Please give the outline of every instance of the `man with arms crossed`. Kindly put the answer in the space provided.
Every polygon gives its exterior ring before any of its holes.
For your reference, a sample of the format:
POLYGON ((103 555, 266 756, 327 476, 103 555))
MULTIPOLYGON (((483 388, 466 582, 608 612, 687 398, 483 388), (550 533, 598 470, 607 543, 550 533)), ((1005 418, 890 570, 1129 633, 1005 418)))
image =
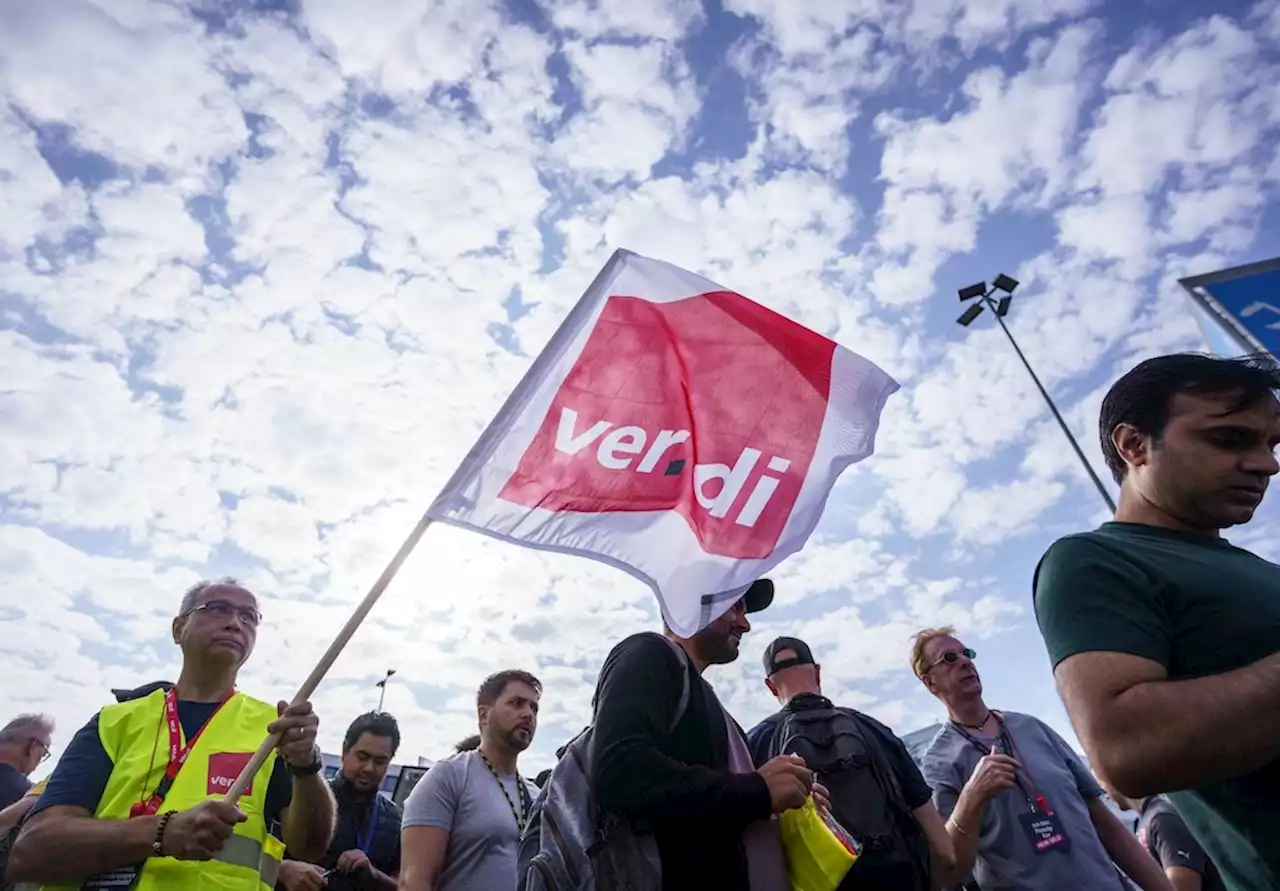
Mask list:
POLYGON ((531 744, 535 733, 542 685, 527 671, 509 670, 496 673, 483 682, 476 695, 481 741, 477 749, 459 753, 434 765, 414 788, 406 801, 403 819, 400 888, 404 891, 504 891, 517 885, 517 844, 532 804, 532 793, 516 768, 519 755, 531 744))
POLYGON ((1222 539, 1221 530, 1249 521, 1278 467, 1275 450, 1280 441, 1280 369, 1271 361, 1180 354, 1144 361, 1119 380, 1104 399, 1100 419, 1100 445, 1121 491, 1115 522, 1057 541, 1040 562, 1034 584, 1037 617, 1067 711, 1099 777, 1132 799, 1165 792, 1234 891, 1272 891, 1280 886, 1280 567, 1222 539))

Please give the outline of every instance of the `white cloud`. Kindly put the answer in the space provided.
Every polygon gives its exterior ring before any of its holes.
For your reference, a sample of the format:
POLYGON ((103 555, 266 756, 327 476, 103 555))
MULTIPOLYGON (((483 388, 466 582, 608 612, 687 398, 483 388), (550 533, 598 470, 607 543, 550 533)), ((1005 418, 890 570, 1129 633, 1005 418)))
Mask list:
MULTIPOLYGON (((1104 385, 1140 357, 1198 344, 1176 278, 1257 257, 1259 227, 1276 206, 1276 4, 1260 2, 1249 18, 1209 14, 1179 33, 1130 35, 1104 5, 1077 0, 808 4, 740 0, 726 5, 586 0, 519 8, 493 3, 306 0, 296 16, 227 9, 226 28, 175 3, 58 1, 0 12, 0 177, 6 200, 0 233, 0 615, 8 709, 53 709, 66 735, 117 686, 176 674, 167 625, 181 591, 198 577, 235 572, 261 594, 267 621, 242 686, 265 697, 288 697, 612 249, 620 245, 693 268, 827 334, 883 365, 905 385, 887 408, 875 458, 845 476, 811 547, 778 570, 778 608, 760 616, 740 662, 711 673, 718 690, 745 725, 772 708, 758 677, 758 650, 774 633, 801 633, 820 652, 830 693, 908 730, 938 713, 906 669, 907 636, 921 626, 952 622, 983 644, 990 687, 1016 705, 1062 719, 1027 616, 1027 569, 1052 537, 1096 520, 1099 502, 1003 334, 985 317, 961 335, 952 286, 1004 269, 1023 281, 1007 322, 1100 469, 1091 428, 1104 385)), ((450 529, 432 529, 316 696, 329 746, 352 716, 376 703, 375 679, 396 667, 386 705, 402 717, 408 755, 438 756, 474 726, 473 689, 487 672, 518 664, 547 681, 543 727, 530 768, 585 722, 597 667, 614 641, 658 622, 650 593, 627 576, 589 562, 519 550, 450 529)), ((1266 551, 1267 524, 1241 539, 1266 551)))

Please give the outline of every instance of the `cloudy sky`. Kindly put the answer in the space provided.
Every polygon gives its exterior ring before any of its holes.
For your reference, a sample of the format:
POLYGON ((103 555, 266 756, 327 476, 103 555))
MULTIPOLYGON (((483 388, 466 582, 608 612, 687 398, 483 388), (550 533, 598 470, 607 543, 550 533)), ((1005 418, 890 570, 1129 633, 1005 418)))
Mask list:
MULTIPOLYGON (((832 695, 908 732, 941 714, 906 668, 907 636, 922 625, 954 622, 979 652, 991 703, 1065 723, 1030 610, 1030 572, 1053 538, 1100 522, 1103 507, 1009 346, 988 318, 961 330, 955 288, 1004 270, 1023 282, 1008 321, 1099 468, 1095 411, 1107 384, 1142 357, 1204 345, 1176 279, 1280 253, 1280 1, 835 0, 287 0, 47 0, 0 9, 0 623, 0 716, 36 708, 57 716, 60 744, 118 687, 177 675, 168 625, 183 590, 200 577, 236 573, 261 596, 266 619, 241 688, 266 699, 288 698, 611 250, 620 246, 686 266, 765 303, 876 361, 904 385, 887 407, 875 456, 845 475, 809 548, 778 570, 778 606, 759 620, 738 662, 708 675, 744 726, 771 712, 758 655, 773 634, 798 633, 815 645, 832 695)), ((437 757, 474 727, 474 687, 504 666, 533 669, 546 683, 541 731, 524 766, 532 772, 586 722, 598 664, 621 636, 658 624, 652 595, 617 570, 433 528, 315 697, 328 750, 352 716, 377 704, 376 679, 396 668, 386 703, 406 729, 402 758, 437 757)), ((1276 558, 1280 511, 1273 503, 1234 538, 1276 558)))

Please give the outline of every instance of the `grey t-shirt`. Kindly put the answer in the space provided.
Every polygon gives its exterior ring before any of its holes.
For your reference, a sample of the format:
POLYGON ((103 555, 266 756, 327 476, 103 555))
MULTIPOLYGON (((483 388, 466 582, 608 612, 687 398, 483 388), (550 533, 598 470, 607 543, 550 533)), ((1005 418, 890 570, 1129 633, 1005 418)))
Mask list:
MULTIPOLYGON (((1050 850, 1037 854, 1019 819, 1030 811, 1026 792, 1016 787, 993 798, 984 808, 974 876, 981 889, 1016 889, 1022 891, 1124 891, 1117 870, 1099 839, 1086 804, 1103 793, 1084 763, 1054 731, 1033 716, 1004 711, 1005 725, 1016 751, 1012 754, 1030 770, 1018 772, 1023 789, 1035 788, 1055 812, 1070 843, 1070 851, 1050 850)), ((934 791, 934 803, 944 819, 952 814, 960 792, 984 753, 949 722, 936 736, 922 760, 923 776, 934 791)))
MULTIPOLYGON (((518 828, 512 805, 520 812, 524 806, 517 783, 524 781, 513 775, 501 775, 497 780, 476 751, 455 755, 434 765, 413 789, 405 803, 402 828, 431 827, 446 829, 451 833, 437 891, 491 891, 516 888, 518 828)), ((537 792, 526 783, 530 801, 537 792)))

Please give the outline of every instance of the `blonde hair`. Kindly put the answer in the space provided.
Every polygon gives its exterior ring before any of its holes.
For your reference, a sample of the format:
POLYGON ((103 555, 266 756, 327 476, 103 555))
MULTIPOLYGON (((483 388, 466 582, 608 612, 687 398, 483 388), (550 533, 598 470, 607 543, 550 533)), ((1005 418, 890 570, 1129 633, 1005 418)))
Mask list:
POLYGON ((943 637, 954 637, 956 632, 954 626, 943 626, 935 628, 927 628, 918 632, 911 638, 910 663, 916 678, 923 680, 926 669, 924 652, 927 644, 933 640, 943 637))

